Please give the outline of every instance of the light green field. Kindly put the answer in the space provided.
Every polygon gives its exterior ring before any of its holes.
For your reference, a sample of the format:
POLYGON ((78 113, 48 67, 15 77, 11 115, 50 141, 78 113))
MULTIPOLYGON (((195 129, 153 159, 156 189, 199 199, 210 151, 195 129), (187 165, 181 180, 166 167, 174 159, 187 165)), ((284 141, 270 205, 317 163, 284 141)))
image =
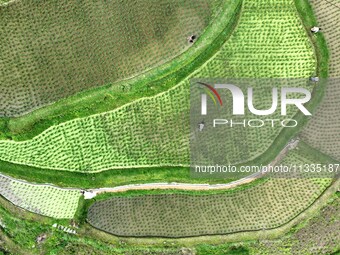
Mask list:
MULTIPOLYGON (((96 172, 109 169, 135 167, 164 166, 180 166, 189 164, 189 82, 190 78, 207 77, 278 77, 307 78, 316 71, 316 63, 312 46, 297 13, 293 0, 282 0, 278 1, 266 0, 257 1, 245 0, 240 20, 236 30, 215 56, 185 80, 169 91, 151 98, 142 99, 108 113, 73 120, 50 128, 31 140, 23 142, 0 141, 0 159, 15 163, 52 169, 87 172, 96 172)), ((230 163, 238 163, 255 158, 261 154, 267 149, 278 134, 282 128, 264 128, 260 130, 246 129, 241 133, 231 133, 228 142, 233 151, 228 152, 228 159, 230 163), (245 148, 237 142, 241 136, 249 146, 245 148)), ((258 87, 258 95, 270 92, 268 87, 258 87)), ((296 111, 291 108, 287 117, 292 117, 296 111)), ((269 104, 263 100, 258 104, 264 107, 269 104)))
POLYGON ((60 219, 73 218, 78 207, 78 202, 81 194, 79 190, 70 190, 44 185, 34 185, 29 183, 16 181, 0 174, 0 195, 4 197, 15 205, 32 212, 46 216, 60 219))

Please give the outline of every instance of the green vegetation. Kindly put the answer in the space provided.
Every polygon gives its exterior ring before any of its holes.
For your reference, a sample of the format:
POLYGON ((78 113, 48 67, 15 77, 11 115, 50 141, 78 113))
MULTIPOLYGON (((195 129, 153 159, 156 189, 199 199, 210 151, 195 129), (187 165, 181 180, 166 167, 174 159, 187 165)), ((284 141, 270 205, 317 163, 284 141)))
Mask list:
MULTIPOLYGON (((277 8, 277 2, 264 0, 256 2, 257 14, 258 19, 254 19, 253 3, 246 1, 238 27, 235 32, 214 57, 175 88, 151 98, 141 99, 110 112, 70 121, 52 127, 30 140, 22 142, 1 141, 0 159, 10 162, 50 169, 86 172, 95 172, 117 168, 145 167, 156 166, 184 166, 189 164, 189 117, 189 78, 222 76, 245 77, 307 77, 314 72, 315 64, 312 48, 301 25, 292 1, 283 0, 279 3, 282 8, 277 8), (262 30, 267 30, 265 44, 262 33, 254 33, 250 36, 253 27, 259 24, 259 20, 263 23, 262 30), (263 58, 258 57, 251 61, 247 58, 249 50, 253 52, 259 52, 263 58), (234 68, 227 68, 221 58, 230 55, 230 51, 234 52, 230 59, 229 67, 234 68), (276 57, 270 60, 263 53, 264 49, 276 57), (289 37, 281 30, 287 26, 291 27, 289 37), (273 23, 277 26, 264 26, 268 23, 273 23), (299 42, 291 44, 292 37, 299 42), (253 49, 247 49, 251 40, 253 49), (286 19, 279 18, 280 14, 284 14, 286 19), (237 73, 229 70, 237 70, 237 73), (249 63, 253 66, 251 70, 249 63)), ((241 134, 231 131, 227 142, 230 148, 235 148, 227 155, 230 163, 238 163, 255 158, 266 151, 281 129, 268 127, 260 130, 246 129, 242 134, 249 146, 245 147, 237 143, 241 134)), ((258 91, 263 92, 269 87, 258 87, 258 91)), ((262 99, 261 106, 265 106, 269 103, 262 99)), ((293 116, 295 111, 290 108, 289 115, 293 116)), ((288 141, 282 139, 281 147, 288 141)))
POLYGON ((247 245, 251 251, 250 254, 264 255, 265 254, 280 254, 284 255, 297 254, 307 255, 314 254, 337 254, 339 250, 340 237, 338 229, 339 229, 340 202, 339 191, 337 194, 333 195, 322 209, 310 219, 300 223, 290 230, 290 232, 283 236, 278 240, 264 240, 247 245))
POLYGON ((317 18, 317 23, 322 29, 322 34, 326 39, 328 48, 330 53, 329 74, 330 78, 340 78, 340 59, 338 55, 340 51, 340 43, 338 39, 340 35, 340 29, 337 23, 333 21, 338 19, 340 4, 339 0, 333 0, 323 1, 311 0, 310 3, 312 6, 317 18))
MULTIPOLYGON (((328 77, 328 50, 322 34, 313 35, 307 31, 317 22, 307 1, 297 0, 244 0, 241 14, 241 1, 234 1, 232 7, 215 21, 190 49, 175 60, 132 79, 79 94, 21 118, 0 120, 0 139, 27 140, 23 142, 0 141, 0 170, 17 177, 24 177, 33 181, 57 183, 61 185, 86 188, 161 181, 203 182, 190 179, 188 168, 182 166, 188 165, 188 112, 189 82, 192 77, 281 77, 306 78, 312 75, 328 77), (301 19, 297 15, 294 2, 301 19), (214 42, 206 47, 208 41, 214 42)), ((281 227, 292 224, 311 206, 322 201, 321 196, 333 181, 329 179, 261 179, 250 184, 226 191, 200 192, 166 190, 134 191, 118 194, 103 194, 90 201, 81 200, 78 207, 79 194, 46 186, 20 183, 1 176, 0 181, 0 193, 15 204, 34 212, 58 218, 75 218, 80 225, 78 236, 72 236, 51 228, 52 220, 43 218, 37 220, 24 211, 18 212, 26 215, 20 219, 9 215, 8 210, 17 211, 0 198, 0 241, 5 240, 4 252, 7 248, 16 254, 44 253, 57 254, 168 254, 189 254, 194 251, 198 254, 289 254, 296 251, 302 251, 308 254, 315 250, 314 243, 328 246, 317 249, 318 253, 330 254, 339 251, 337 237, 331 236, 337 229, 337 217, 339 213, 339 200, 335 199, 314 221, 295 226, 282 241, 271 242, 261 241, 219 245, 195 245, 189 250, 180 247, 180 242, 149 238, 149 242, 158 246, 147 247, 145 239, 115 237, 93 228, 84 222, 86 218, 96 228, 121 236, 181 237, 188 236, 215 235, 241 232, 238 240, 261 239, 265 235, 269 236, 281 227), (47 232, 47 238, 43 244, 35 245, 36 236, 47 232), (139 245, 130 247, 130 241, 139 245)), ((231 133, 226 143, 231 148, 227 158, 233 163, 246 164, 270 163, 288 142, 309 120, 302 115, 290 110, 288 115, 298 120, 300 124, 296 129, 271 129, 253 130, 245 129, 241 133, 231 133), (245 144, 234 146, 241 136, 245 144)), ((289 152, 282 164, 329 163, 338 162, 301 142, 298 148, 289 152)), ((322 81, 315 88, 305 83, 305 87, 313 91, 313 99, 307 106, 314 113, 324 94, 325 85, 322 81)), ((260 86, 255 89, 262 95, 256 99, 258 108, 267 108, 269 102, 262 100, 270 87, 260 86)), ((333 143, 329 139, 319 145, 328 154, 334 157, 333 143)), ((317 124, 310 138, 323 127, 317 124)), ((212 240, 220 243, 223 236, 219 236, 212 240)), ((303 133, 303 140, 309 137, 309 133, 303 133)), ((333 95, 331 106, 336 109, 333 95)), ((220 180, 205 180, 214 184, 220 180)), ((57 220, 61 224, 69 224, 64 220, 57 220)))
POLYGON ((303 140, 312 146, 340 161, 340 144, 339 139, 333 139, 338 136, 340 120, 338 116, 340 104, 339 100, 340 94, 339 84, 340 80, 340 61, 338 55, 340 48, 340 44, 338 39, 340 35, 340 28, 338 24, 333 22, 332 21, 338 18, 339 11, 336 6, 340 6, 339 2, 333 1, 323 2, 315 1, 311 1, 315 9, 320 25, 324 29, 322 30, 327 40, 330 51, 330 68, 329 73, 330 79, 328 79, 324 98, 318 109, 310 120, 308 124, 304 129, 301 135, 303 140))
POLYGON ((0 19, 1 26, 0 31, 1 57, 0 68, 2 72, 0 79, 2 94, 2 99, 0 103, 0 116, 17 116, 88 88, 102 86, 143 72, 161 64, 169 61, 189 48, 191 44, 187 42, 187 37, 193 34, 200 36, 215 16, 214 11, 220 6, 221 0, 197 0, 184 2, 180 0, 152 1, 113 1, 102 3, 84 2, 50 1, 46 3, 31 0, 23 2, 16 2, 0 9, 1 14, 0 19))
POLYGON ((152 96, 165 91, 174 86, 195 70, 215 54, 233 31, 239 17, 241 6, 241 0, 235 1, 225 1, 219 10, 219 14, 214 21, 191 48, 173 61, 131 79, 91 90, 86 91, 62 100, 49 106, 38 110, 19 118, 1 118, 0 123, 6 126, 6 129, 0 132, 0 137, 20 140, 24 140, 32 138, 49 127, 75 118, 88 116, 109 111, 143 97, 152 96))
POLYGON ((62 189, 55 187, 44 185, 34 185, 29 183, 17 181, 4 176, 0 175, 0 195, 4 197, 15 205, 32 212, 43 215, 59 219, 66 218, 73 218, 78 206, 78 202, 81 194, 80 194, 79 190, 74 190, 62 189))
POLYGON ((249 255, 250 253, 248 249, 241 244, 225 244, 216 246, 203 244, 196 247, 197 253, 197 254, 202 255, 249 255))
POLYGON ((315 181, 310 179, 273 179, 264 183, 242 191, 230 194, 202 195, 166 194, 123 197, 116 197, 96 202, 91 206, 87 217, 89 222, 95 227, 118 236, 151 236, 178 237, 222 234, 275 228, 288 222, 312 204, 330 183, 329 179, 315 181))
POLYGON ((6 254, 28 255, 35 254, 63 254, 67 255, 74 254, 96 254, 125 255, 129 254, 134 255, 138 254, 142 255, 149 251, 154 252, 150 254, 158 254, 162 252, 167 255, 177 255, 180 250, 178 246, 172 247, 166 247, 166 245, 157 247, 129 247, 123 242, 118 241, 113 244, 109 244, 104 242, 91 239, 84 233, 79 233, 78 236, 69 234, 52 227, 55 222, 60 225, 69 226, 70 222, 65 220, 57 220, 39 216, 20 210, 7 202, 0 197, 0 235, 1 247, 6 254), (37 236, 46 235, 46 239, 39 243, 36 242, 37 236))
MULTIPOLYGON (((310 221, 314 227, 309 228, 309 223, 304 222, 293 228, 290 233, 279 239, 267 240, 267 239, 278 238, 277 234, 273 234, 272 230, 267 230, 272 234, 264 235, 266 231, 260 233, 260 236, 255 232, 243 233, 237 239, 245 241, 233 245, 230 241, 235 239, 226 239, 222 236, 201 238, 179 239, 154 239, 120 238, 97 231, 87 225, 80 225, 77 236, 71 235, 51 227, 55 223, 66 226, 70 223, 65 220, 56 220, 44 217, 21 210, 1 198, 0 199, 0 218, 4 227, 0 227, 0 238, 3 242, 1 246, 5 250, 15 254, 72 254, 79 250, 78 254, 87 253, 106 254, 121 255, 132 254, 130 255, 160 254, 173 255, 194 254, 198 255, 217 254, 224 255, 236 250, 239 251, 249 251, 249 254, 275 254, 276 251, 284 249, 288 255, 292 244, 294 244, 297 237, 301 239, 300 244, 304 244, 304 249, 308 249, 309 244, 303 240, 304 236, 308 238, 309 233, 317 238, 315 229, 322 231, 324 238, 328 242, 335 242, 334 235, 326 229, 334 226, 330 224, 326 225, 324 215, 318 216, 320 208, 313 212, 311 216, 315 215, 314 219, 310 221), (38 245, 35 243, 37 237, 42 234, 47 234, 47 238, 38 245), (305 230, 305 235, 298 236, 293 235, 296 231, 305 230), (259 241, 246 241, 249 237, 251 240, 259 238, 259 241), (221 242, 229 242, 220 246, 221 242), (316 224, 323 224, 318 228, 316 224), (202 242, 207 243, 202 246, 202 242)), ((333 208, 326 207, 321 210, 328 215, 327 218, 333 218, 339 215, 335 209, 338 208, 334 202, 334 198, 332 198, 330 204, 333 208)), ((324 250, 335 250, 334 246, 327 247, 319 247, 319 251, 324 250)), ((320 205, 325 205, 329 197, 320 205)))
MULTIPOLYGON (((17 178, 23 178, 28 181, 38 183, 52 183, 59 186, 64 187, 92 188, 105 187, 110 187, 138 183, 172 182, 202 183, 202 180, 198 179, 193 179, 190 174, 190 169, 182 167, 165 167, 126 169, 119 170, 119 169, 105 171, 99 173, 91 174, 63 171, 51 171, 47 169, 44 169, 21 165, 18 165, 2 161, 0 161, 1 168, 1 172, 7 175, 17 178)), ((204 183, 226 183, 231 181, 234 179, 222 179, 204 179, 204 183)))

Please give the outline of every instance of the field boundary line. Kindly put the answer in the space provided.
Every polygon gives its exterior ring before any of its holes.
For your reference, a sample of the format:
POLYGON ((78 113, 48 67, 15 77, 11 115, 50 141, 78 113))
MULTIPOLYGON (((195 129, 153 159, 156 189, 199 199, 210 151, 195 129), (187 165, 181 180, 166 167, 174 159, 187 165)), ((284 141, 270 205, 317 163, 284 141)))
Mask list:
MULTIPOLYGON (((35 186, 47 186, 64 190, 80 190, 78 191, 87 190, 94 193, 98 194, 108 192, 121 192, 131 190, 154 189, 158 187, 161 189, 198 190, 211 190, 228 189, 236 187, 243 184, 249 183, 265 175, 264 173, 258 172, 229 183, 223 184, 216 184, 194 183, 178 183, 174 182, 170 183, 155 183, 137 184, 133 184, 118 186, 110 188, 110 187, 99 188, 87 189, 67 187, 60 187, 56 185, 48 183, 42 184, 31 182, 25 181, 27 180, 17 179, 0 173, 0 176, 7 178, 11 180, 35 186)), ((275 165, 289 150, 297 147, 298 143, 295 141, 287 144, 281 152, 270 165, 275 165)))
POLYGON ((147 236, 143 237, 131 236, 120 236, 112 234, 95 227, 90 224, 89 225, 96 230, 108 234, 112 239, 121 238, 126 238, 132 243, 140 243, 142 239, 144 244, 154 243, 163 243, 165 240, 170 242, 174 240, 179 244, 188 245, 199 242, 206 242, 210 244, 218 244, 222 242, 234 242, 251 241, 263 239, 276 239, 290 231, 293 226, 304 220, 307 220, 314 215, 318 211, 324 207, 327 202, 340 187, 340 179, 335 179, 315 200, 299 213, 285 223, 282 224, 276 227, 265 229, 249 230, 225 233, 226 234, 216 234, 197 236, 175 237, 153 237, 147 236))
MULTIPOLYGON (((157 76, 156 79, 150 80, 153 81, 165 77, 174 72, 168 70, 174 62, 185 62, 185 65, 191 64, 190 62, 186 62, 189 59, 195 59, 201 55, 207 48, 207 44, 203 42, 209 40, 208 45, 215 43, 215 39, 221 34, 223 33, 226 27, 224 25, 222 29, 214 33, 210 31, 204 38, 202 36, 203 41, 201 42, 195 43, 194 46, 185 51, 173 58, 160 65, 154 67, 143 71, 139 73, 111 83, 107 83, 100 86, 96 88, 92 88, 83 92, 79 92, 69 97, 61 99, 55 102, 50 103, 43 106, 26 112, 20 115, 9 117, 9 119, 22 118, 26 118, 30 115, 36 115, 36 112, 40 110, 42 111, 47 108, 52 108, 54 104, 57 104, 62 101, 68 101, 69 98, 72 98, 74 102, 79 102, 95 94, 97 89, 102 89, 108 91, 116 90, 118 86, 125 84, 128 82, 133 83, 137 81, 142 80, 149 77, 157 76), (155 75, 156 71, 158 72, 161 71, 161 75, 155 75), (190 50, 192 51, 190 55, 186 53, 190 50)), ((222 18, 218 18, 218 15, 216 15, 208 26, 204 29, 203 35, 209 30, 217 30, 211 26, 219 26, 214 23, 220 24, 224 24, 224 19, 228 14, 227 10, 230 6, 229 2, 225 2, 220 6, 223 6, 221 14, 222 18)), ((238 16, 238 12, 240 6, 243 6, 243 0, 237 0, 237 4, 233 12, 233 17, 238 16)), ((229 18, 228 21, 227 26, 233 24, 233 20, 232 22, 229 18)), ((174 69, 179 70, 183 67, 182 66, 178 67, 178 66, 174 69)), ((95 115, 93 114, 86 116, 80 118, 84 118, 95 115)), ((3 117, 0 117, 0 121, 3 117)), ((17 0, 11 0, 14 1, 19 1, 17 0)), ((152 95, 152 97, 156 95, 152 95)))

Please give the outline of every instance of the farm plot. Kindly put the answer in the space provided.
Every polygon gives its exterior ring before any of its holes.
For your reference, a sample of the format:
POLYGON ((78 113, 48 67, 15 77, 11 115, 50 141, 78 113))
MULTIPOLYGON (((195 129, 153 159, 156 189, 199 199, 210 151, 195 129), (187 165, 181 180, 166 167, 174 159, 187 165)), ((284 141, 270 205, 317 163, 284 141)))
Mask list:
POLYGON ((327 86, 326 91, 324 98, 316 112, 311 118, 307 125, 303 130, 300 136, 307 143, 313 147, 330 156, 335 159, 340 160, 340 138, 339 134, 340 128, 340 117, 339 113, 340 103, 339 99, 340 97, 340 78, 338 79, 329 79, 327 86))
POLYGON ((292 250, 292 254, 299 254, 303 253, 307 254, 311 253, 318 254, 331 254, 335 251, 340 249, 340 198, 339 194, 331 203, 324 208, 318 216, 309 221, 307 226, 301 229, 293 235, 293 238, 299 241, 293 245, 292 250))
MULTIPOLYGON (((212 195, 186 194, 161 194, 135 195, 129 194, 95 202, 89 209, 87 219, 90 224, 99 229, 120 236, 129 236, 180 237, 224 234, 238 232, 270 229, 278 227, 290 221, 311 205, 332 183, 332 178, 272 178, 263 183, 240 190, 231 190, 212 195)), ((290 151, 280 164, 288 166, 292 163, 299 164, 306 164, 331 163, 330 159, 326 156, 315 158, 316 151, 301 142, 298 148, 290 151)))
POLYGON ((264 240, 251 244, 249 248, 251 254, 261 255, 270 254, 292 255, 311 254, 334 254, 335 251, 340 249, 340 192, 330 200, 326 206, 319 211, 317 215, 307 221, 301 223, 296 226, 286 235, 274 240, 264 240))
POLYGON ((311 2, 319 23, 318 25, 322 28, 322 32, 326 38, 330 53, 330 59, 329 76, 332 78, 340 78, 340 40, 339 42, 340 34, 340 25, 339 27, 340 19, 340 0, 329 0, 325 1, 311 0, 311 2))
MULTIPOLYGON (((313 50, 303 27, 298 17, 293 0, 263 0, 259 1, 247 0, 244 4, 244 9, 238 27, 230 39, 212 59, 193 74, 174 88, 166 92, 151 98, 142 99, 108 113, 73 120, 50 128, 31 140, 23 142, 0 141, 0 160, 52 169, 87 172, 96 172, 108 169, 135 167, 162 166, 180 166, 189 164, 189 82, 190 78, 207 77, 290 77, 294 78, 309 77, 315 70, 316 62, 313 54, 313 50)), ((273 128, 269 127, 258 129, 246 129, 236 132, 230 132, 230 138, 225 141, 233 150, 228 152, 228 162, 233 163, 239 163, 252 159, 261 154, 268 148, 280 131, 280 127, 273 128), (241 137, 244 143, 239 143, 241 137)), ((257 105, 266 109, 270 103, 258 96, 263 93, 271 99, 269 87, 258 87, 257 105)), ((287 117, 292 117, 295 113, 295 109, 290 108, 287 117)), ((305 88, 313 88, 304 83, 305 88)), ((279 117, 273 114, 272 119, 279 117)))
POLYGON ((328 82, 326 92, 323 100, 317 111, 313 116, 301 135, 304 141, 323 152, 340 161, 340 139, 339 135, 340 125, 339 112, 340 104, 339 100, 340 94, 340 44, 339 40, 340 36, 340 29, 339 25, 340 19, 340 1, 331 0, 327 1, 316 1, 312 0, 311 2, 313 6, 324 35, 327 39, 328 46, 330 50, 330 67, 329 74, 330 78, 328 82))
POLYGON ((94 203, 89 209, 87 219, 91 225, 101 230, 120 236, 138 236, 143 237, 147 236, 162 237, 181 237, 224 234, 238 232, 270 229, 283 225, 295 217, 312 204, 315 200, 331 182, 329 179, 293 179, 271 179, 262 184, 254 186, 245 190, 222 194, 208 195, 167 194, 134 196, 130 197, 116 197, 94 203))
POLYGON ((175 165, 188 164, 189 160, 188 143, 189 126, 188 111, 189 93, 184 89, 176 89, 154 98, 144 100, 128 105, 113 112, 74 120, 51 128, 31 140, 23 142, 1 142, 1 158, 8 161, 48 168, 73 171, 92 172, 120 167, 163 165, 175 165))
POLYGON ((0 195, 4 197, 15 205, 32 212, 46 216, 60 219, 69 218, 73 218, 78 206, 78 202, 81 195, 79 190, 73 190, 63 189, 55 187, 43 185, 34 185, 29 183, 16 181, 0 174, 0 195))
POLYGON ((270 78, 305 78, 315 73, 316 61, 312 47, 301 21, 298 16, 294 1, 288 0, 262 0, 258 1, 246 0, 244 4, 244 9, 238 27, 230 39, 216 55, 200 72, 200 76, 212 77, 255 78, 253 77, 270 78))
MULTIPOLYGON (((31 140, 19 143, 7 141, 0 141, 0 159, 11 162, 55 169, 88 172, 94 172, 114 168, 126 167, 188 165, 189 157, 189 78, 210 77, 307 77, 315 71, 315 60, 312 49, 304 30, 297 16, 294 2, 290 0, 274 1, 270 0, 254 1, 244 1, 244 9, 239 26, 231 38, 214 58, 187 79, 173 89, 152 98, 140 100, 111 112, 80 119, 76 119, 51 128, 31 140), (224 56, 230 60, 230 64, 233 68, 226 68, 225 63, 219 59, 224 56), (258 24, 263 24, 260 29, 252 31, 258 24), (263 53, 271 51, 272 58, 263 53), (265 24, 275 24, 275 26, 265 26, 265 24), (256 7, 256 14, 252 10, 256 7), (290 26, 289 32, 285 29, 290 26)), ((244 129, 241 134, 231 134, 229 141, 233 147, 241 135, 247 144, 254 144, 245 148, 237 148, 229 153, 229 162, 234 163, 251 159, 264 152, 274 139, 280 130, 270 128, 258 130, 250 129, 244 129)), ((267 106, 268 102, 261 100, 261 106, 267 106)), ((290 111, 288 116, 292 116, 294 112, 290 111)))
POLYGON ((97 3, 90 1, 77 2, 73 1, 54 1, 43 2, 31 0, 27 1, 15 1, 9 5, 0 6, 0 83, 1 90, 0 116, 17 116, 88 88, 106 85, 115 81, 133 76, 170 60, 190 47, 187 37, 193 34, 199 36, 214 17, 214 12, 222 1, 218 0, 195 0, 183 1, 179 0, 151 1, 112 1, 97 3))

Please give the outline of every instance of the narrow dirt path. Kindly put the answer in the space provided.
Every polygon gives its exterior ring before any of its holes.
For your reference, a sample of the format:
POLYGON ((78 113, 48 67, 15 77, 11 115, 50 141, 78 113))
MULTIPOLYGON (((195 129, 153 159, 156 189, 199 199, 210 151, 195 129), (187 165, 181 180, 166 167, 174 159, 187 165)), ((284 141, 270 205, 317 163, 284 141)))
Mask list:
MULTIPOLYGON (((123 192, 133 190, 145 190, 164 189, 187 190, 195 191, 214 190, 222 190, 231 189, 241 185, 249 183, 265 175, 266 174, 262 172, 258 172, 236 181, 225 184, 201 184, 179 183, 161 183, 139 184, 135 184, 119 186, 111 188, 104 188, 90 189, 86 191, 85 197, 88 196, 91 198, 99 194, 106 193, 112 193, 123 192)), ((285 147, 279 154, 268 166, 274 166, 285 156, 288 151, 297 147, 299 140, 297 139, 289 142, 285 147)))
MULTIPOLYGON (((128 191, 133 190, 152 190, 156 189, 163 190, 167 189, 182 190, 200 191, 211 190, 225 190, 234 188, 239 186, 245 184, 249 183, 265 175, 265 172, 257 172, 244 178, 229 183, 223 184, 201 184, 179 183, 174 182, 170 183, 158 183, 136 184, 126 185, 113 187, 90 189, 86 190, 77 188, 63 188, 50 184, 40 184, 30 183, 26 181, 14 178, 4 175, 0 173, 0 176, 10 179, 14 181, 27 184, 28 183, 35 186, 49 186, 65 190, 78 190, 83 193, 84 193, 85 199, 90 199, 94 197, 99 194, 106 193, 115 193, 128 191)), ((285 156, 288 151, 297 147, 299 140, 297 139, 289 142, 285 147, 278 155, 268 166, 274 166, 285 156)))

